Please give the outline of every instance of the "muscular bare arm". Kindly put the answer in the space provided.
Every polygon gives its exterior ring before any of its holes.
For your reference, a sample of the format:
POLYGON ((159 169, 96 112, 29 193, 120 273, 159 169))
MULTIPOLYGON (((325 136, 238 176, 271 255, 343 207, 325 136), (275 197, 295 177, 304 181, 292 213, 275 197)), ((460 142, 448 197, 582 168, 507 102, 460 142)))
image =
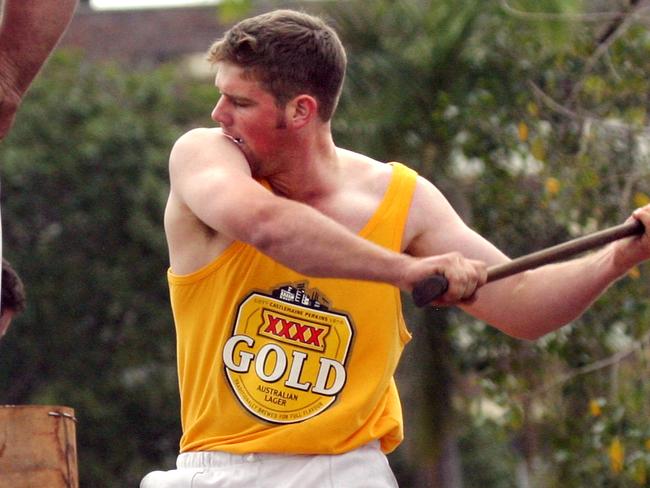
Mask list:
MULTIPOLYGON (((467 312, 515 337, 534 339, 563 326, 578 317, 615 281, 622 276, 634 265, 650 257, 650 239, 647 235, 620 241, 598 251, 570 261, 549 265, 488 284, 479 290, 475 302, 460 305, 467 312)), ((505 262, 509 259, 490 243, 465 225, 438 191, 427 182, 420 180, 409 224, 411 233, 408 251, 416 255, 424 255, 446 252, 453 249, 470 258, 482 260, 491 265, 505 262)), ((635 215, 650 229, 650 207, 635 211, 635 215)))
POLYGON ((78 0, 4 0, 2 22, 0 29, 0 138, 4 137, 9 130, 24 94, 61 37, 71 19, 78 0))
POLYGON ((235 144, 215 129, 199 129, 186 134, 176 144, 170 157, 171 194, 168 209, 167 230, 172 268, 185 273, 204 263, 194 262, 185 254, 190 245, 175 229, 193 217, 203 226, 222 238, 246 242, 284 265, 309 276, 348 278, 385 282, 410 291, 415 283, 426 276, 444 269, 456 257, 432 257, 420 259, 387 250, 358 236, 340 224, 307 205, 275 195, 253 179, 245 159, 235 144), (172 212, 181 218, 170 218, 172 212))

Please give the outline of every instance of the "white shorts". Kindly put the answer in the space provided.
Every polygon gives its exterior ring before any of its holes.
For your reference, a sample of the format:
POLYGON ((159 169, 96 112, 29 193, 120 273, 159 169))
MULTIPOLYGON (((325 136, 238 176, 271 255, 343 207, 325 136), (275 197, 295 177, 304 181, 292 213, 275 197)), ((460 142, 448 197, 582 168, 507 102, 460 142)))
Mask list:
POLYGON ((309 455, 255 454, 237 455, 219 452, 193 452, 180 454, 177 459, 177 469, 169 471, 154 471, 145 476, 139 488, 331 488, 396 488, 398 485, 385 455, 381 452, 378 442, 374 442, 350 452, 338 455, 309 455))

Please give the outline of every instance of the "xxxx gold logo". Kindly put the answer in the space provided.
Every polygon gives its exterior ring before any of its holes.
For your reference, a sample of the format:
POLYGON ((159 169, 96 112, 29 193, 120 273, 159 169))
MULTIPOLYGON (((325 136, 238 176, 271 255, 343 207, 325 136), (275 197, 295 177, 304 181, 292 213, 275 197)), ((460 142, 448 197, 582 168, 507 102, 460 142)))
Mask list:
POLYGON ((262 314, 264 321, 259 333, 266 337, 273 338, 288 344, 298 345, 312 350, 323 351, 325 347, 325 338, 329 332, 330 326, 326 324, 319 324, 312 322, 301 322, 299 318, 293 317, 269 310, 263 310, 262 314))
POLYGON ((254 292, 240 304, 236 316, 232 335, 225 345, 223 351, 223 359, 227 378, 240 403, 252 414, 266 421, 277 423, 290 423, 299 422, 319 414, 335 402, 338 395, 345 386, 347 374, 345 367, 353 336, 353 328, 346 314, 331 311, 323 304, 324 300, 306 296, 303 284, 297 286, 289 285, 277 290, 270 296, 254 292))

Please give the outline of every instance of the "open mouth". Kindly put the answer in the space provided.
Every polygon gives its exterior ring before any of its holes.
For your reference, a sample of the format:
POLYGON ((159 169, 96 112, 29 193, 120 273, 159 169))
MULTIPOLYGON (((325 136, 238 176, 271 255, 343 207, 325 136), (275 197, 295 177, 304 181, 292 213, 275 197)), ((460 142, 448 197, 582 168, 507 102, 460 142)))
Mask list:
POLYGON ((238 145, 242 145, 244 142, 245 141, 241 138, 232 136, 224 131, 223 134, 231 140, 236 144, 238 145))

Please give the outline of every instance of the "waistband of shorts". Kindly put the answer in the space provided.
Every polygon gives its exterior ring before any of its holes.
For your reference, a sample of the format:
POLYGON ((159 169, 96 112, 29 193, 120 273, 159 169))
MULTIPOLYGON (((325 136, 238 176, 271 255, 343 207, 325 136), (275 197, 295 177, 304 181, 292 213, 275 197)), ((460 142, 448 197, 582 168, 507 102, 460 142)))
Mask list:
MULTIPOLYGON (((276 453, 258 453, 236 454, 218 451, 190 451, 178 455, 176 463, 178 469, 201 468, 215 468, 240 464, 279 460, 296 456, 305 456, 303 455, 276 453)), ((368 449, 375 450, 380 450, 380 445, 379 441, 373 441, 354 450, 356 451, 368 449)), ((321 456, 323 455, 317 454, 313 456, 321 456)))

